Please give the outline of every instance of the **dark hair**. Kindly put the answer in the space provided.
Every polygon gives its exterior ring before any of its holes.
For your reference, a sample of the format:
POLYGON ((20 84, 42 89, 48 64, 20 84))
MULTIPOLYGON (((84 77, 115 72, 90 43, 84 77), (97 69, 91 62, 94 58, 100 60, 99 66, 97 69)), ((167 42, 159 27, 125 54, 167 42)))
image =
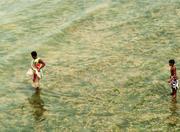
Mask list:
POLYGON ((174 59, 170 59, 172 60, 169 60, 170 65, 171 64, 175 64, 175 60, 174 59))
POLYGON ((36 51, 32 51, 31 54, 32 56, 36 57, 37 56, 37 52, 36 51))

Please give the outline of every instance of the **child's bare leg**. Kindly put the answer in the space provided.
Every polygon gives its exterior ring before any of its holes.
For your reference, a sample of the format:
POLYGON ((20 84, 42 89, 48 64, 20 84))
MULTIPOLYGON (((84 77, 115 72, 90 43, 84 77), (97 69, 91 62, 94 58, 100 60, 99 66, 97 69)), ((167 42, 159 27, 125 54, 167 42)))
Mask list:
POLYGON ((37 86, 37 80, 35 82, 33 81, 32 85, 35 89, 37 86))
POLYGON ((171 92, 172 91, 170 95, 174 96, 173 95, 173 88, 171 88, 171 92))
POLYGON ((40 79, 35 73, 33 76, 33 84, 32 84, 34 88, 35 88, 39 89, 40 85, 40 79))
POLYGON ((176 94, 177 90, 173 88, 173 95, 172 93, 173 98, 176 98, 176 94))
POLYGON ((37 78, 37 84, 36 88, 39 89, 40 87, 40 80, 41 79, 37 78))
POLYGON ((32 85, 35 89, 36 85, 37 76, 34 72, 33 77, 33 81, 32 85))
POLYGON ((33 77, 33 82, 35 82, 37 78, 37 76, 34 72, 33 77))

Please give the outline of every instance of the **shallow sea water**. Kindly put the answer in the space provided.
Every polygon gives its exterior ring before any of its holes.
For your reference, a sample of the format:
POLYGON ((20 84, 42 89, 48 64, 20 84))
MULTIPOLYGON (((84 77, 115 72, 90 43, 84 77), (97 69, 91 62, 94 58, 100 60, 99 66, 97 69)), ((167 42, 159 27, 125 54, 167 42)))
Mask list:
POLYGON ((169 95, 170 91, 167 81, 169 74, 168 60, 174 58, 177 62, 177 73, 180 74, 180 1, 178 0, 71 0, 7 0, 9 1, 1 0, 0 5, 0 88, 0 131, 7 132, 13 131, 44 132, 75 131, 90 132, 96 131, 100 132, 121 131, 135 132, 144 131, 180 131, 180 111, 179 94, 175 102, 169 95), (36 92, 31 85, 31 80, 25 76, 26 72, 30 66, 31 59, 30 52, 36 50, 38 54, 47 64, 44 70, 44 77, 41 81, 41 90, 36 92))

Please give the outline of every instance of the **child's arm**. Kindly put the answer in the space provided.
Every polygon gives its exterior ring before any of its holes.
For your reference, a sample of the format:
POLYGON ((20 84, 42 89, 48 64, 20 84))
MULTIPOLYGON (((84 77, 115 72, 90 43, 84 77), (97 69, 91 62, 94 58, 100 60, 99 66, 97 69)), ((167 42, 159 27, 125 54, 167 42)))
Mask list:
POLYGON ((39 63, 42 64, 40 68, 41 69, 42 68, 46 65, 42 59, 39 59, 39 63))
POLYGON ((175 78, 172 76, 170 76, 170 80, 169 78, 168 83, 172 83, 170 82, 175 78))

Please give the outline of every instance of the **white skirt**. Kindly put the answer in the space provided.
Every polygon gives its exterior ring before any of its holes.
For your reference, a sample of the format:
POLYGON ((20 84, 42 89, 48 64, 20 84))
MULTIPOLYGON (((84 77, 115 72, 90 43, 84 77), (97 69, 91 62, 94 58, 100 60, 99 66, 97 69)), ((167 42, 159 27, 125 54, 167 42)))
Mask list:
POLYGON ((30 68, 30 70, 29 68, 26 74, 26 76, 31 77, 33 76, 34 72, 35 72, 39 79, 40 77, 40 80, 43 76, 42 68, 39 73, 38 70, 35 70, 35 71, 30 68))

